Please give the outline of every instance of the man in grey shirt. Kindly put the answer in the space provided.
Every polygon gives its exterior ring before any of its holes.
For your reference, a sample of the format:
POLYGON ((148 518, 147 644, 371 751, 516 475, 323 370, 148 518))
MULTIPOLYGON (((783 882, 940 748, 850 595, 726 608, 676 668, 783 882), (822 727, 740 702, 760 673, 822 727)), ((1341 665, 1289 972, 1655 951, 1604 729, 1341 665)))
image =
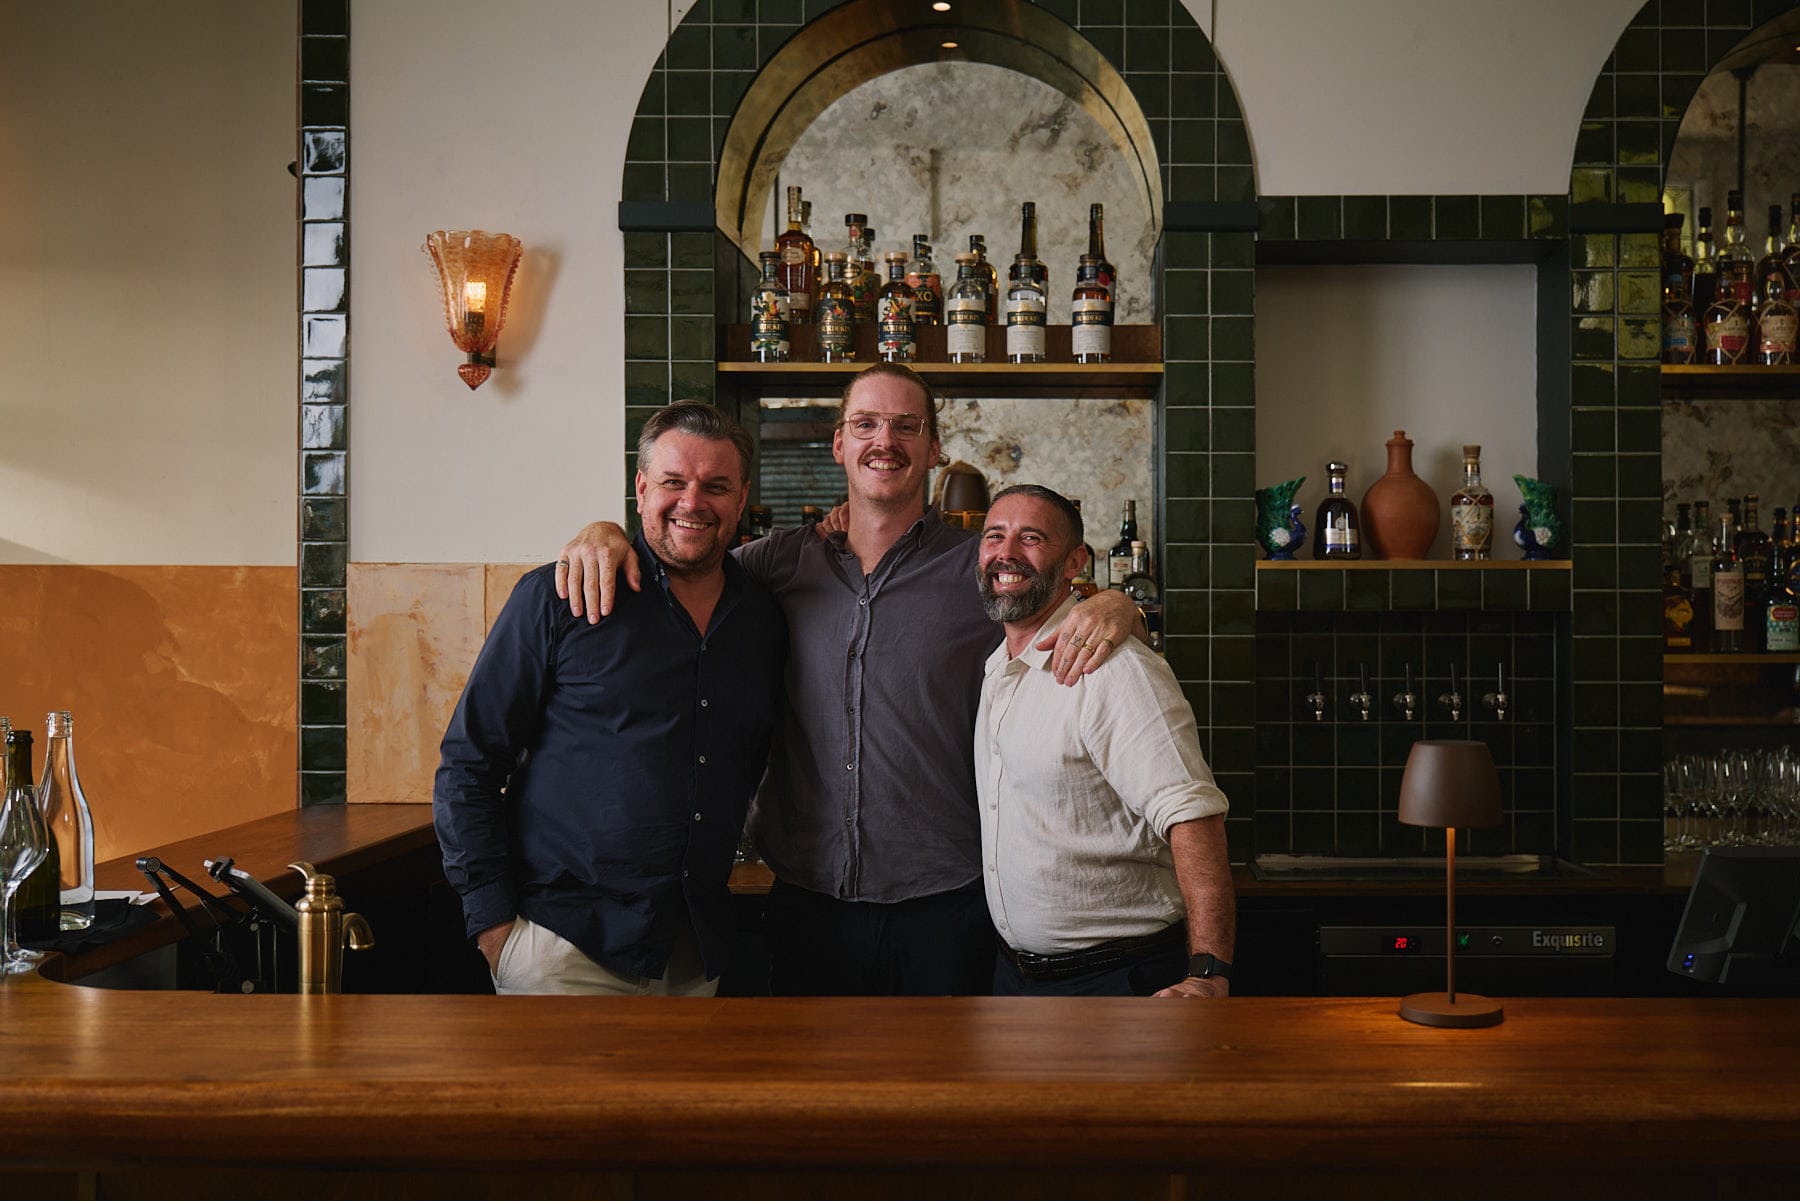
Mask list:
MULTIPOLYGON (((985 993, 991 985, 995 939, 983 894, 972 741, 984 661, 1001 636, 971 588, 978 539, 946 525, 925 502, 926 474, 941 461, 935 398, 920 376, 900 364, 878 363, 857 374, 844 392, 833 448, 847 475, 846 529, 822 538, 809 526, 781 531, 738 550, 741 566, 775 594, 788 620, 787 709, 749 825, 776 878, 765 916, 774 992, 811 995, 923 995, 985 993)), ((576 614, 606 614, 619 569, 635 589, 635 561, 618 526, 597 522, 564 548, 558 582, 576 614)), ((1119 592, 1081 604, 1059 632, 1053 661, 1058 679, 1069 682, 1100 665, 1137 625, 1136 607, 1119 592)))

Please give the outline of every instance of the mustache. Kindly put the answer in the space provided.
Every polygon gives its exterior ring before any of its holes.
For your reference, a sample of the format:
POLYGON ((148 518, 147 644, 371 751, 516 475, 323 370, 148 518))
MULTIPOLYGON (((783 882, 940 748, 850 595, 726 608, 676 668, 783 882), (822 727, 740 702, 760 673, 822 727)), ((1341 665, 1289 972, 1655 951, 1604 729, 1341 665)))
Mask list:
POLYGON ((1029 562, 1021 560, 996 559, 982 569, 982 577, 991 583, 996 575, 1002 572, 1021 575, 1031 579, 1039 578, 1040 574, 1029 562))

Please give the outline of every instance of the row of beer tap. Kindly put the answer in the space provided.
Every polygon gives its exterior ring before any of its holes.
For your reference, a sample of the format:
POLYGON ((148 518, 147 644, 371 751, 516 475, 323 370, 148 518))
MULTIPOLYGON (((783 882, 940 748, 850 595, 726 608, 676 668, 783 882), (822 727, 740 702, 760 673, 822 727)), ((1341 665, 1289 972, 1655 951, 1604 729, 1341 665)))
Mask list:
MULTIPOLYGON (((1391 697, 1392 708, 1405 720, 1412 721, 1427 708, 1427 696, 1416 687, 1413 666, 1409 663, 1405 665, 1403 688, 1391 697)), ((1361 722, 1371 720, 1376 707, 1376 697, 1371 690, 1367 664, 1358 664, 1358 687, 1348 697, 1350 708, 1361 722)), ((1502 721, 1506 719, 1509 704, 1505 663, 1498 663, 1494 673, 1495 687, 1481 695, 1480 704, 1492 712, 1492 720, 1502 721)), ((1448 712, 1451 721, 1461 721, 1467 703, 1457 667, 1453 664, 1449 668, 1448 689, 1435 697, 1435 704, 1448 712)), ((1322 664, 1314 663, 1313 689, 1302 698, 1315 721, 1324 721, 1329 705, 1329 698, 1325 690, 1322 664)))

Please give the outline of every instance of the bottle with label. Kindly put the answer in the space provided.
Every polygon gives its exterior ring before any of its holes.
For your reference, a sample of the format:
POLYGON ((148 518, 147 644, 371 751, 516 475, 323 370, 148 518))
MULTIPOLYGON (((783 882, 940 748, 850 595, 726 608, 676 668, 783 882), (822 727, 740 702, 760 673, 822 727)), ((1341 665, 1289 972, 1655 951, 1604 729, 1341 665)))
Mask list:
POLYGON ((1662 344, 1661 361, 1666 364, 1691 364, 1695 359, 1696 339, 1691 293, 1694 262, 1682 249, 1681 234, 1684 217, 1681 213, 1666 214, 1662 259, 1662 344))
POLYGON ((1356 506, 1348 497, 1345 490, 1347 464, 1333 461, 1327 464, 1328 492, 1317 508, 1315 516, 1313 558, 1318 559, 1336 559, 1355 560, 1361 558, 1359 524, 1356 506))
POLYGON ((1023 273, 1034 279, 1046 296, 1048 295, 1049 275, 1047 265, 1039 259, 1037 247, 1037 220, 1035 202, 1023 202, 1021 210, 1021 233, 1019 254, 1009 272, 1009 287, 1023 273))
POLYGON ((778 278, 781 259, 779 251, 764 251, 759 254, 761 277, 752 300, 752 318, 750 336, 750 349, 753 360, 760 362, 787 362, 790 356, 790 333, 791 307, 789 295, 778 278))
POLYGON ((1462 486, 1455 491, 1450 499, 1454 558, 1460 560, 1487 560, 1491 558, 1493 531, 1493 498, 1491 492, 1482 485, 1479 459, 1480 445, 1464 445, 1462 449, 1464 478, 1462 486))
POLYGON ((1755 260, 1745 241, 1741 192, 1729 192, 1727 224, 1724 241, 1717 254, 1715 298, 1703 315, 1704 340, 1702 362, 1712 365, 1735 365, 1746 361, 1750 347, 1755 260))
POLYGON ((91 812, 76 770, 72 732, 72 717, 69 711, 53 711, 46 715, 47 742, 43 778, 37 789, 37 803, 55 841, 56 850, 50 858, 56 859, 60 896, 59 928, 62 933, 86 929, 93 923, 95 911, 94 827, 91 812))
POLYGON ((1792 588, 1791 576, 1793 549, 1788 511, 1778 505, 1774 510, 1771 531, 1770 581, 1772 587, 1778 582, 1787 587, 1792 588))
POLYGON ((777 237, 776 248, 780 255, 779 280, 789 294, 791 322, 806 323, 812 321, 813 302, 817 289, 817 277, 813 264, 815 247, 803 228, 803 203, 799 185, 786 188, 788 228, 777 237))
POLYGON ((906 282, 913 292, 913 316, 915 325, 939 325, 943 291, 941 277, 932 257, 932 249, 925 234, 915 234, 912 240, 913 258, 906 268, 906 282))
POLYGON ((1712 225, 1712 210, 1708 205, 1698 209, 1694 253, 1694 263, 1691 299, 1697 320, 1707 311, 1716 297, 1716 279, 1712 225))
POLYGON ((847 232, 847 243, 845 276, 852 298, 854 320, 859 324, 869 324, 875 320, 875 302, 882 280, 873 267, 871 256, 872 234, 867 227, 867 215, 859 213, 847 213, 844 218, 847 232))
POLYGON ((1121 588, 1125 580, 1131 573, 1132 563, 1132 543, 1139 538, 1134 499, 1124 502, 1121 514, 1118 539, 1109 551, 1108 560, 1108 575, 1110 587, 1121 588))
POLYGON ((1695 612, 1692 589, 1683 581, 1683 574, 1675 561, 1664 564, 1662 599, 1662 631, 1664 648, 1669 651, 1690 652, 1694 651, 1693 624, 1695 612))
MULTIPOLYGON (((18 887, 13 899, 12 908, 16 937, 21 942, 38 942, 56 938, 60 932, 61 889, 59 880, 61 852, 52 830, 48 854, 18 887)), ((37 801, 33 762, 34 744, 32 731, 14 728, 7 734, 7 788, 10 793, 23 789, 35 807, 37 801)), ((40 952, 25 952, 32 961, 42 957, 40 952)))
POLYGON ((1790 200, 1790 220, 1782 253, 1783 261, 1794 289, 1785 299, 1800 308, 1800 192, 1794 192, 1790 200))
POLYGON ((1089 245, 1087 253, 1095 258, 1098 265, 1100 282, 1110 294, 1116 296, 1116 267, 1107 260, 1104 245, 1104 213, 1102 204, 1095 203, 1090 205, 1089 226, 1089 245))
POLYGON ((998 323, 1000 290, 998 286, 997 272, 986 256, 985 236, 978 234, 969 237, 969 249, 977 258, 977 277, 982 281, 986 298, 987 323, 992 326, 998 323))
POLYGON ((1015 363, 1035 363, 1044 361, 1046 354, 1046 330, 1047 308, 1045 289, 1033 276, 1033 260, 1021 253, 1016 259, 1010 273, 1006 312, 1006 340, 1008 361, 1015 363))
POLYGON ((1735 548, 1735 527, 1730 515, 1720 517, 1711 569, 1712 601, 1712 650, 1721 653, 1742 653, 1745 649, 1745 573, 1735 548))
POLYGON ((872 324, 877 320, 876 307, 883 279, 880 264, 876 259, 872 248, 879 233, 873 226, 864 226, 858 248, 860 267, 860 277, 869 281, 869 311, 868 322, 872 324))
POLYGON ((819 291, 816 308, 817 341, 820 361, 828 363, 848 362, 855 360, 854 319, 853 304, 845 278, 846 252, 832 251, 826 257, 826 279, 819 291))
MULTIPOLYGON (((1070 589, 1073 594, 1083 599, 1097 594, 1100 589, 1096 579, 1096 574, 1099 569, 1099 561, 1092 545, 1084 542, 1085 561, 1075 577, 1071 580, 1070 589)), ((1071 497, 1070 501, 1077 513, 1081 514, 1082 504, 1081 499, 1071 497)), ((964 256, 958 254, 957 260, 960 265, 964 256)), ((968 257, 973 263, 973 254, 968 257)))
MULTIPOLYGON (((812 277, 821 288, 824 280, 823 257, 819 244, 812 239, 811 229, 812 205, 811 201, 803 201, 801 205, 801 228, 811 248, 811 257, 812 277)), ((813 307, 817 307, 817 290, 813 307)))
POLYGON ((1106 363, 1111 361, 1111 351, 1114 304, 1111 289, 1101 281, 1104 261, 1091 253, 1080 257, 1071 306, 1071 341, 1073 356, 1077 363, 1106 363))
POLYGON ((1743 522, 1737 531, 1735 547, 1745 578, 1745 635, 1749 647, 1756 648, 1762 645, 1762 623, 1770 580, 1772 540, 1759 526, 1759 495, 1748 492, 1743 499, 1743 522))
POLYGON ((1711 563, 1715 552, 1708 500, 1700 499, 1693 503, 1693 538, 1688 556, 1688 571, 1687 582, 1694 595, 1695 613, 1693 626, 1694 650, 1698 652, 1711 650, 1711 620, 1712 600, 1711 563))
POLYGON ((945 297, 946 348, 949 360, 954 363, 980 363, 984 361, 988 328, 987 311, 987 297, 978 270, 979 264, 973 251, 956 254, 957 278, 945 297))
POLYGON ((1769 208, 1770 230, 1765 245, 1765 255, 1757 263, 1752 305, 1754 328, 1750 360, 1759 365, 1790 365, 1796 361, 1797 344, 1800 340, 1800 314, 1789 297, 1795 291, 1795 282, 1784 258, 1780 237, 1781 208, 1777 204, 1769 208))
POLYGON ((916 357, 915 296, 906 279, 907 257, 906 252, 897 250, 886 253, 889 280, 882 288, 877 300, 877 356, 886 361, 912 362, 916 357))
POLYGON ((1800 651, 1800 602, 1794 589, 1791 569, 1793 550, 1787 511, 1777 507, 1771 537, 1773 545, 1768 595, 1764 611, 1764 650, 1771 653, 1800 651))
POLYGON ((1160 590, 1150 569, 1148 551, 1145 543, 1134 540, 1131 545, 1130 569, 1118 586, 1139 608, 1144 617, 1151 649, 1160 654, 1163 649, 1161 622, 1160 590))

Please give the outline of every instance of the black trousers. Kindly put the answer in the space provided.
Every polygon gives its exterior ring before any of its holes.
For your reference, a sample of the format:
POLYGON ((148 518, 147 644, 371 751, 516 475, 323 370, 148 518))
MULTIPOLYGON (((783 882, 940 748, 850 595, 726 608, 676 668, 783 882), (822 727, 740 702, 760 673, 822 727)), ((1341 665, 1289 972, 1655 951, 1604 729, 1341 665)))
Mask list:
POLYGON ((990 991, 997 938, 990 920, 981 881, 946 893, 894 903, 844 901, 776 880, 765 908, 765 936, 771 964, 771 990, 775 995, 870 996, 985 995, 990 991))
POLYGON ((1030 980, 1023 975, 1012 959, 1002 952, 996 954, 993 964, 993 993, 998 996, 1148 996, 1185 978, 1187 974, 1188 954, 1182 942, 1169 947, 1148 950, 1141 956, 1115 966, 1053 980, 1030 980))

